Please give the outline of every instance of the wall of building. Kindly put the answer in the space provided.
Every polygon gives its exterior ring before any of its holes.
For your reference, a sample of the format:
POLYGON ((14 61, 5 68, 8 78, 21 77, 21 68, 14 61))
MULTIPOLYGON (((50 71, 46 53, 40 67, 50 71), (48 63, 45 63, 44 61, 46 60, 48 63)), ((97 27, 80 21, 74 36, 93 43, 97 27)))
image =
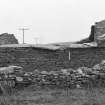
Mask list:
POLYGON ((71 49, 71 60, 70 67, 75 68, 82 67, 80 66, 90 67, 94 66, 94 65, 99 63, 103 60, 105 60, 105 47, 97 47, 95 48, 83 48, 71 49))
POLYGON ((29 47, 26 48, 0 48, 0 66, 7 66, 12 64, 17 65, 24 67, 25 70, 28 71, 33 71, 34 69, 45 70, 55 70, 69 66, 66 64, 67 58, 68 60, 68 56, 66 52, 67 51, 54 51, 42 49, 33 48, 29 47))
POLYGON ((94 23, 96 24, 92 26, 94 26, 94 28, 90 30, 93 30, 94 35, 94 41, 98 43, 98 46, 102 46, 101 47, 105 46, 105 20, 103 20, 99 22, 94 23))
POLYGON ((0 66, 17 65, 24 67, 24 70, 28 71, 32 71, 36 69, 41 70, 49 70, 47 71, 54 70, 59 70, 65 68, 73 68, 75 69, 82 66, 91 67, 96 64, 100 62, 104 59, 105 59, 105 48, 82 48, 68 49, 60 51, 61 50, 54 51, 42 49, 31 48, 27 47, 29 48, 0 48, 0 66), (70 53, 69 51, 70 49, 70 53))

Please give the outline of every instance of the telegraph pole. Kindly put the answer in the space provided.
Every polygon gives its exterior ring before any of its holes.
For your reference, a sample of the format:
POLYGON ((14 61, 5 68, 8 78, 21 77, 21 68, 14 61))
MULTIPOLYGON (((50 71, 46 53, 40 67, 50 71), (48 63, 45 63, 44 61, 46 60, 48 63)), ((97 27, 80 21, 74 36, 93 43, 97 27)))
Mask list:
POLYGON ((27 28, 20 28, 19 31, 20 29, 23 33, 23 45, 24 43, 24 33, 26 30, 30 30, 27 28))
POLYGON ((35 37, 35 41, 36 45, 39 44, 39 37, 35 37))

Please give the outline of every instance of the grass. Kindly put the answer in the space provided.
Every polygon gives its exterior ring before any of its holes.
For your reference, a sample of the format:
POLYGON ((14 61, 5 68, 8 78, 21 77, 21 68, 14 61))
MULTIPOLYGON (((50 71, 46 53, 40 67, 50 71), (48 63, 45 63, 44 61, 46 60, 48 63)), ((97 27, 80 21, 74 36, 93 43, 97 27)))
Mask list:
POLYGON ((86 89, 71 89, 67 90, 61 89, 52 89, 46 88, 48 89, 43 89, 37 88, 33 86, 26 88, 22 90, 20 90, 17 92, 11 95, 1 95, 0 98, 0 105, 105 105, 105 89, 103 88, 86 89))

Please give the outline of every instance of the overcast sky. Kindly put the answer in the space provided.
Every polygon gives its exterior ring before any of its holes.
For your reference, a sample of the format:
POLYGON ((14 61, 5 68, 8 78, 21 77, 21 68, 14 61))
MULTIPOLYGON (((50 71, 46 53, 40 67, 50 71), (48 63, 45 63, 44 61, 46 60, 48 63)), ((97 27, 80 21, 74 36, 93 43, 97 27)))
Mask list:
POLYGON ((0 0, 0 34, 4 33, 8 33, 15 34, 21 44, 22 42, 22 31, 17 30, 22 27, 29 28, 29 30, 25 31, 25 42, 28 43, 36 43, 36 38, 38 38, 40 44, 41 43, 50 43, 57 42, 76 41, 89 36, 90 30, 91 25, 98 21, 105 19, 105 0, 0 0))

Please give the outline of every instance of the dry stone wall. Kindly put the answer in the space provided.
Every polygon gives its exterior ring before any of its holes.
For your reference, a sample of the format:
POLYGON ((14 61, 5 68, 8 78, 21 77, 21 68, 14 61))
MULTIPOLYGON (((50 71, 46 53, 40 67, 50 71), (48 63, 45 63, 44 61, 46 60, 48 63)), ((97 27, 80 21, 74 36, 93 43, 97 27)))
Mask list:
POLYGON ((29 47, 31 48, 0 48, 0 64, 1 68, 3 66, 14 65, 21 66, 23 67, 25 71, 32 71, 36 69, 40 70, 40 71, 44 70, 49 71, 54 70, 58 70, 66 68, 71 68, 78 69, 76 68, 84 66, 87 67, 91 67, 96 64, 101 62, 104 58, 105 60, 105 48, 100 47, 94 48, 80 48, 66 49, 62 51, 60 50, 54 51, 42 49, 34 48, 29 47), (69 50, 70 52, 70 61, 69 58, 69 50))
POLYGON ((94 66, 94 65, 99 63, 103 60, 105 59, 105 47, 97 47, 93 48, 83 48, 71 49, 71 58, 70 67, 74 68, 83 67, 83 66, 86 67, 90 67, 94 66))
POLYGON ((96 41, 97 42, 99 47, 105 47, 105 20, 98 22, 95 23, 94 28, 94 41, 96 41))
POLYGON ((59 69, 62 68, 65 62, 66 60, 67 62, 67 57, 66 53, 63 53, 66 51, 52 51, 43 49, 31 48, 0 48, 1 49, 0 52, 0 66, 7 66, 12 64, 17 65, 24 67, 25 70, 28 71, 32 71, 36 69, 43 70, 47 70, 47 71, 51 70, 55 70, 59 68, 59 69))

